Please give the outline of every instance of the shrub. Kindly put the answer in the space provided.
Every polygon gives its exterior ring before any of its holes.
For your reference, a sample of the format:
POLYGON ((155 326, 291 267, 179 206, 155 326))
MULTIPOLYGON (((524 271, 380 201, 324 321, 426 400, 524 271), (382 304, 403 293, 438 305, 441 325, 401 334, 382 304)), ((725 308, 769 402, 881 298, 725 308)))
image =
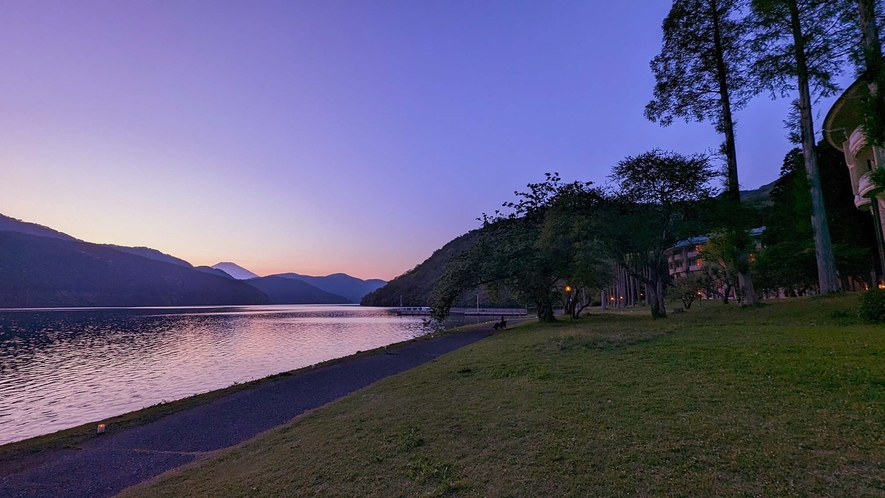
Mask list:
POLYGON ((862 294, 860 298, 859 309, 860 318, 866 321, 877 323, 885 322, 885 290, 877 289, 873 289, 862 294))

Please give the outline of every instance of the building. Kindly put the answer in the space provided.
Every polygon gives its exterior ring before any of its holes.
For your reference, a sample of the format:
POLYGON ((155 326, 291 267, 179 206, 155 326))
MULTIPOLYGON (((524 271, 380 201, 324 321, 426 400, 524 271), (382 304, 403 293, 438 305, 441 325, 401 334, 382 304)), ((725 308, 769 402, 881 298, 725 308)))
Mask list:
POLYGON ((670 248, 664 252, 667 257, 669 272, 670 276, 675 280, 685 277, 691 272, 703 269, 704 265, 704 261, 700 253, 703 247, 709 239, 703 235, 678 242, 675 246, 670 248))
MULTIPOLYGON (((674 246, 664 251, 667 257, 669 272, 670 276, 675 280, 682 278, 693 272, 703 270, 708 263, 704 260, 702 252, 704 246, 710 238, 706 236, 697 236, 679 242, 674 246)), ((750 235, 757 250, 761 250, 761 237, 767 227, 763 226, 751 230, 750 235)), ((749 256, 753 259, 753 253, 749 256)))
POLYGON ((884 266, 883 249, 883 234, 885 230, 885 211, 881 202, 885 195, 870 179, 870 173, 880 167, 885 167, 885 149, 870 145, 862 127, 863 117, 863 100, 870 94, 865 81, 857 80, 836 100, 825 118, 823 134, 828 143, 843 152, 850 175, 856 208, 870 212, 874 219, 874 224, 877 230, 876 237, 880 259, 884 266))

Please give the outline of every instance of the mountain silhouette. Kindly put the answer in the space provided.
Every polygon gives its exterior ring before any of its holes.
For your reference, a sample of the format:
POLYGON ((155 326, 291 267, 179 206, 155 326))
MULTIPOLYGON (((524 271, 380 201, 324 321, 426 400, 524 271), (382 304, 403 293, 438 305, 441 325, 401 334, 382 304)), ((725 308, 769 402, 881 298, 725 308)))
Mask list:
POLYGON ((155 249, 144 247, 130 247, 105 244, 108 247, 124 252, 141 256, 152 260, 161 261, 189 268, 193 268, 193 265, 182 259, 161 252, 155 249))
POLYGON ((72 241, 79 240, 69 235, 41 225, 20 220, 0 214, 0 231, 10 231, 45 237, 55 238, 59 239, 72 241))
POLYGON ((218 269, 223 271, 235 279, 240 280, 246 280, 259 277, 258 275, 232 262, 220 262, 210 267, 213 268, 218 269))
POLYGON ((195 270, 206 273, 222 277, 227 279, 236 280, 231 276, 227 273, 222 270, 207 266, 198 266, 194 268, 195 270))
POLYGON ((296 273, 282 273, 273 276, 283 277, 283 278, 302 281, 327 292, 341 296, 345 298, 351 303, 359 303, 364 296, 375 290, 384 286, 387 282, 377 279, 364 280, 342 273, 337 273, 322 277, 301 275, 296 273))
POLYGON ((194 266, 187 261, 151 248, 89 243, 45 226, 16 219, 0 214, 0 232, 3 236, 0 251, 0 307, 123 306, 253 304, 332 304, 359 303, 363 296, 385 285, 385 281, 376 279, 364 280, 341 273, 321 277, 287 273, 263 278, 233 262, 221 262, 213 266, 194 266), (51 241, 67 242, 67 245, 51 241))
POLYGON ((265 293, 273 304, 346 304, 351 302, 344 297, 327 292, 300 280, 286 278, 279 276, 267 276, 242 281, 265 293))
POLYGON ((179 306, 202 305, 266 304, 271 300, 258 289, 245 283, 202 272, 176 264, 150 259, 99 244, 6 231, 0 233, 0 307, 136 306, 179 306))
MULTIPOLYGON (((16 219, 0 214, 0 231, 9 231, 39 236, 71 241, 78 241, 81 240, 45 226, 16 219)), ((190 268, 194 267, 190 263, 184 260, 148 247, 131 247, 108 244, 103 245, 120 251, 138 255, 150 259, 171 263, 190 268)))

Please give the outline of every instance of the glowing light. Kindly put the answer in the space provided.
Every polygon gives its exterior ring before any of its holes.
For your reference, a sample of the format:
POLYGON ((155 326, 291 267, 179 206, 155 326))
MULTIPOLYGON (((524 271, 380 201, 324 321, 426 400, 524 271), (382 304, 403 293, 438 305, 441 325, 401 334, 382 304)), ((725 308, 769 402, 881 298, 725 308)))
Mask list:
POLYGON ((572 287, 568 285, 565 286, 565 290, 568 294, 569 293, 572 291, 572 287))
POLYGON ((98 424, 96 433, 99 434, 101 434, 105 432, 106 428, 106 424, 102 423, 101 423, 99 424, 98 424))

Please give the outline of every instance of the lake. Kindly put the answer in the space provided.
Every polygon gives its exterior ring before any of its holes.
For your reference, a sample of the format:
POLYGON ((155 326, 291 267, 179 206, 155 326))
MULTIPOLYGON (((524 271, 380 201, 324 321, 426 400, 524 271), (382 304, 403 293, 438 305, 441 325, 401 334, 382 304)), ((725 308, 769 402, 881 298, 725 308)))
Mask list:
MULTIPOLYGON (((352 306, 294 305, 172 308, 103 308, 38 310, 0 310, 0 444, 49 433, 196 394, 260 378, 417 337, 442 328, 425 326, 422 317, 402 317, 391 314, 389 309, 352 306)), ((476 316, 447 323, 446 327, 481 320, 476 316)))

